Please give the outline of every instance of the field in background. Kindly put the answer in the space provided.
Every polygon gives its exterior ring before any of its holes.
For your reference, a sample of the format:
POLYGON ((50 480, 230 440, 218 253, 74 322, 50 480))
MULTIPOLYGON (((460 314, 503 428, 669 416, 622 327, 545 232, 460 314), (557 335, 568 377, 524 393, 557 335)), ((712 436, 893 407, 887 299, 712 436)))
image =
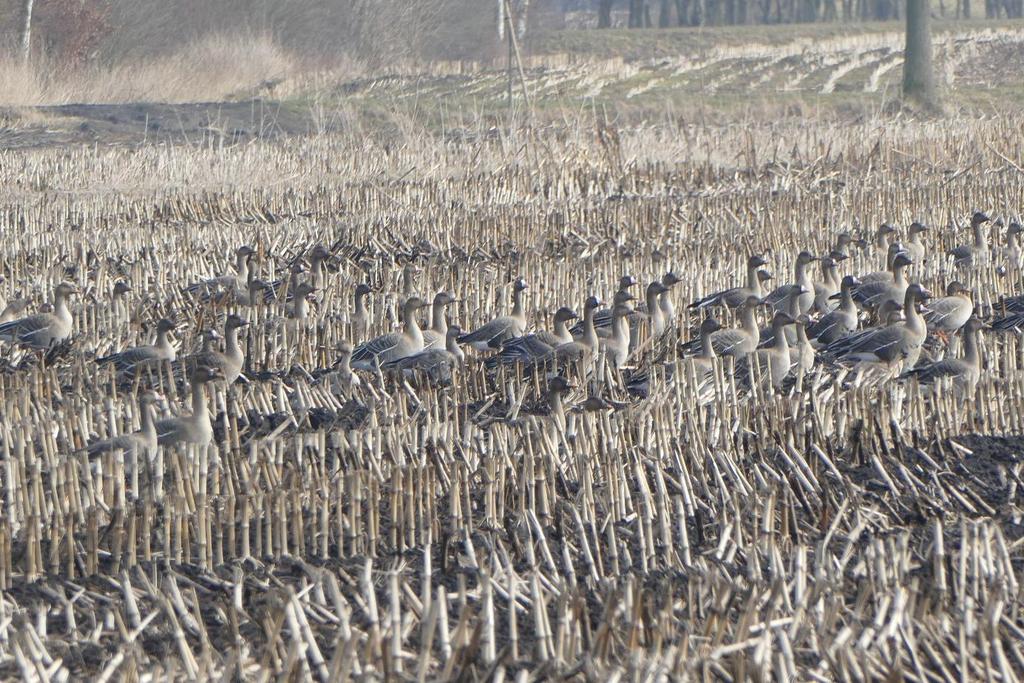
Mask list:
MULTIPOLYGON (((312 134, 356 128, 402 134, 417 130, 476 135, 509 123, 509 73, 502 58, 489 62, 401 61, 373 68, 353 62, 318 67, 282 49, 267 35, 209 36, 183 52, 113 69, 41 78, 35 68, 0 68, 0 103, 11 105, 3 112, 0 142, 12 147, 78 142, 108 142, 234 140, 271 135, 312 134)), ((902 27, 896 23, 849 26, 816 25, 636 31, 568 31, 537 38, 511 73, 513 121, 548 124, 595 117, 627 124, 643 122, 760 123, 809 117, 851 121, 890 112, 897 102, 902 64, 902 27)), ((1024 70, 1024 23, 1020 22, 940 22, 935 27, 936 65, 951 115, 987 116, 1020 111, 1024 96, 1019 74, 1024 70)))

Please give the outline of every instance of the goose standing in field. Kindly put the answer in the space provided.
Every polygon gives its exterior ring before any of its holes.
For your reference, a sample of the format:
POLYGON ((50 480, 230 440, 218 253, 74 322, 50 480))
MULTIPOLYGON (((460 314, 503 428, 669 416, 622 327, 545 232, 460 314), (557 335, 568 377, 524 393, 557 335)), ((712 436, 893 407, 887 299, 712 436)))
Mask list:
POLYGON ((154 424, 159 445, 168 446, 180 443, 190 443, 200 445, 207 445, 212 441, 213 431, 210 415, 204 392, 205 383, 225 378, 223 372, 217 367, 198 366, 190 375, 192 415, 167 418, 159 420, 154 424))
POLYGON ((409 378, 418 373, 423 373, 434 383, 447 385, 451 383, 453 375, 457 368, 461 366, 464 359, 464 354, 458 345, 457 338, 462 333, 457 325, 448 326, 444 347, 436 347, 427 349, 415 354, 387 362, 381 366, 384 371, 399 371, 409 378))
POLYGON ((931 384, 948 378, 952 382, 962 399, 974 395, 981 372, 981 357, 979 345, 979 335, 984 326, 978 317, 972 315, 962 328, 964 356, 959 359, 948 358, 910 369, 901 375, 901 379, 913 378, 922 384, 931 384))
POLYGON ((1006 233, 1006 243, 1003 249, 1002 258, 1003 263, 1008 267, 1014 269, 1019 269, 1024 268, 1024 248, 1021 243, 1021 236, 1024 231, 1024 227, 1017 221, 1010 221, 1006 233))
POLYGON ((148 463, 154 460, 158 445, 158 437, 155 418, 155 406, 159 396, 148 390, 139 397, 140 430, 93 442, 87 446, 86 451, 91 459, 105 453, 119 451, 123 452, 125 457, 125 469, 130 481, 130 488, 136 496, 139 490, 138 479, 138 464, 140 456, 148 463))
POLYGON ((879 328, 871 329, 855 335, 850 335, 834 342, 825 348, 823 353, 839 361, 863 362, 875 364, 892 369, 901 365, 905 368, 912 368, 920 356, 922 346, 927 336, 927 323, 917 309, 917 304, 928 299, 930 295, 924 288, 917 284, 912 284, 906 289, 903 306, 905 321, 879 328))
POLYGON ((68 282, 62 282, 54 288, 53 312, 40 313, 0 324, 0 340, 9 342, 35 349, 48 349, 65 341, 70 337, 73 326, 72 315, 68 306, 68 298, 78 292, 77 286, 68 282))
POLYGON ((157 337, 154 345, 145 345, 132 348, 96 359, 99 365, 113 364, 119 372, 132 372, 141 366, 154 365, 164 361, 172 362, 176 360, 176 352, 169 339, 169 335, 175 328, 175 323, 167 318, 161 318, 156 325, 157 337))
POLYGON ((372 290, 366 283, 359 283, 356 288, 353 297, 353 312, 350 319, 350 337, 356 340, 365 339, 370 328, 370 319, 367 304, 368 297, 372 290))
MULTIPOLYGON (((130 285, 126 282, 122 280, 118 280, 115 284, 113 289, 111 302, 112 318, 112 322, 119 327, 127 324, 130 319, 130 306, 128 300, 128 294, 132 291, 130 285)), ((6 322, 3 317, 0 313, 0 322, 6 322)))
POLYGON ((321 290, 325 288, 327 281, 327 271, 326 262, 331 257, 331 253, 327 248, 318 243, 311 251, 309 255, 310 270, 309 281, 313 286, 315 290, 321 290))
POLYGON ((331 389, 336 394, 345 394, 353 388, 360 386, 361 380, 353 371, 351 367, 351 359, 353 351, 353 347, 351 343, 344 341, 337 346, 338 356, 328 375, 331 389))
POLYGON ((873 243, 873 249, 875 254, 880 258, 886 258, 889 251, 890 244, 895 240, 896 234, 896 228, 888 222, 881 224, 876 231, 873 243))
POLYGON ((714 366, 717 356, 711 337, 715 333, 722 329, 721 325, 714 317, 709 317, 702 322, 699 330, 700 352, 696 355, 684 360, 693 368, 694 376, 698 384, 702 384, 710 379, 714 373, 714 366))
POLYGON ((669 271, 662 277, 662 284, 665 288, 659 295, 658 300, 658 304, 661 309, 667 327, 674 325, 676 320, 675 313, 675 308, 670 296, 672 288, 682 280, 673 272, 669 271))
POLYGON ((0 324, 7 323, 15 320, 22 316, 27 307, 30 302, 28 298, 22 297, 11 299, 0 312, 0 324))
MULTIPOLYGON (((819 259, 806 251, 801 251, 797 256, 794 268, 794 280, 792 285, 799 285, 802 289, 797 304, 797 315, 808 313, 814 302, 814 285, 811 279, 808 266, 819 259)), ((777 311, 786 311, 787 297, 792 290, 790 285, 782 285, 774 290, 766 297, 764 302, 772 307, 777 311)))
POLYGON ((513 285, 513 308, 510 315, 498 317, 467 334, 462 335, 457 341, 461 344, 468 344, 473 348, 479 351, 485 351, 490 348, 494 348, 506 339, 523 336, 526 330, 527 322, 523 298, 523 292, 528 288, 524 279, 520 277, 516 279, 513 285))
POLYGON ((403 331, 381 335, 358 346, 352 354, 351 364, 354 368, 373 371, 386 363, 404 358, 420 352, 424 349, 424 338, 416 317, 417 311, 427 306, 426 302, 414 296, 406 300, 402 307, 403 331))
POLYGON ((667 289, 661 281, 655 280, 650 283, 646 289, 644 310, 650 322, 650 331, 652 337, 657 338, 661 336, 667 328, 668 323, 665 317, 664 312, 659 304, 659 298, 663 292, 667 289))
POLYGON ((857 329, 858 321, 858 309, 853 299, 852 292, 854 288, 860 285, 860 281, 854 276, 846 275, 841 282, 840 292, 830 298, 839 300, 839 306, 809 326, 806 331, 809 338, 813 340, 816 347, 826 346, 848 335, 857 329))
MULTIPOLYGON (((613 309, 616 304, 621 303, 627 304, 631 301, 636 299, 630 293, 631 288, 637 284, 636 278, 631 275, 625 275, 620 278, 619 286, 613 298, 613 307, 600 309, 595 313, 594 320, 595 327, 599 330, 607 330, 611 327, 613 316, 613 309)), ((573 335, 577 336, 582 333, 582 321, 581 321, 570 330, 573 335)))
POLYGON ((771 347, 758 349, 737 360, 734 367, 736 377, 745 387, 750 387, 759 373, 762 387, 776 389, 781 387, 792 366, 790 348, 785 327, 794 324, 795 320, 785 311, 778 311, 773 315, 772 328, 772 336, 774 341, 771 347))
POLYGON ((972 216, 970 224, 973 240, 971 244, 954 247, 947 252, 948 256, 952 257, 954 267, 965 268, 974 265, 983 265, 988 262, 989 250, 986 230, 983 226, 991 220, 984 212, 975 211, 972 216))
POLYGON ((947 285, 946 296, 931 300, 924 312, 924 317, 927 322, 929 331, 935 334, 944 340, 961 329, 971 317, 974 309, 973 303, 969 296, 969 291, 960 281, 952 281, 947 285))
POLYGON ((835 255, 841 256, 842 258, 836 258, 837 261, 851 257, 851 245, 853 245, 855 241, 851 234, 844 230, 837 235, 835 244, 831 251, 835 255))
MULTIPOLYGON (((595 327, 599 338, 606 339, 615 335, 614 318, 615 320, 615 310, 620 307, 625 309, 627 317, 631 317, 637 313, 633 310, 632 303, 636 298, 633 294, 625 290, 621 290, 615 293, 611 309, 612 317, 607 326, 602 328, 597 325, 597 314, 595 314, 595 327)), ((664 316, 664 310, 662 309, 663 318, 664 316)), ((600 309, 597 313, 601 313, 600 309)))
POLYGON ((902 302, 909 283, 906 277, 905 270, 914 263, 906 253, 902 252, 895 257, 892 266, 892 281, 876 280, 869 282, 864 282, 853 291, 853 300, 866 311, 876 309, 887 301, 902 302))
POLYGON ((422 331, 424 339, 424 349, 442 348, 446 343, 448 328, 446 309, 457 300, 449 292, 439 292, 435 295, 431 308, 431 324, 429 328, 422 331))
POLYGON ((316 291, 315 287, 309 282, 305 281, 299 283, 294 292, 294 297, 292 303, 286 307, 286 316, 289 322, 294 326, 300 326, 304 325, 309 316, 309 296, 316 291))
POLYGON ((241 245, 235 252, 234 274, 228 274, 207 279, 190 285, 185 288, 186 293, 199 297, 204 300, 209 300, 222 293, 234 297, 244 297, 247 293, 247 286, 250 276, 250 262, 256 252, 253 248, 247 245, 241 245))
POLYGON ((759 269, 767 263, 762 255, 751 255, 747 260, 746 282, 745 286, 735 287, 713 293, 690 304, 689 308, 701 309, 713 306, 725 306, 732 309, 740 308, 749 296, 764 297, 764 292, 762 285, 763 280, 759 276, 759 269))
POLYGON ((908 240, 903 246, 904 251, 910 256, 915 263, 924 264, 928 250, 922 240, 922 234, 929 230, 922 222, 916 221, 909 226, 908 233, 908 240))
POLYGON ((221 352, 213 347, 212 340, 217 338, 216 333, 212 330, 208 332, 204 339, 204 347, 202 351, 185 359, 186 367, 190 369, 202 366, 216 368, 227 384, 232 384, 238 379, 244 366, 245 354, 239 343, 239 330, 248 325, 248 321, 236 314, 230 314, 225 321, 225 351, 221 352))
POLYGON ((628 320, 628 316, 632 313, 632 309, 622 304, 617 304, 613 310, 612 333, 601 340, 600 347, 605 353, 615 369, 620 369, 625 365, 629 355, 629 348, 630 336, 628 320))
MULTIPOLYGON (((762 304, 762 299, 754 296, 749 296, 740 310, 740 316, 741 324, 739 328, 727 328, 721 329, 711 334, 710 341, 716 355, 741 358, 757 349, 760 339, 760 330, 757 323, 756 314, 756 308, 762 304)), ((690 341, 681 348, 682 355, 692 355, 699 350, 700 339, 690 341)))
POLYGON ((511 365, 518 363, 528 365, 545 360, 550 357, 554 349, 563 344, 571 343, 575 340, 567 327, 568 322, 577 318, 576 312, 567 307, 561 307, 554 314, 554 331, 541 330, 536 333, 506 340, 502 345, 499 353, 485 361, 486 367, 495 367, 500 364, 511 365))
POLYGON ((790 346, 790 357, 793 368, 801 370, 806 373, 812 370, 815 362, 816 352, 807 335, 807 328, 811 323, 810 318, 806 315, 801 315, 795 319, 794 324, 796 332, 796 342, 790 346))
MULTIPOLYGON (((808 291, 798 283, 787 287, 787 292, 784 299, 780 303, 778 311, 787 313, 794 320, 801 315, 799 310, 801 298, 808 291)), ((761 328, 758 348, 769 348, 774 345, 775 324, 773 319, 771 323, 767 328, 761 328)), ((796 333, 790 324, 781 327, 787 336, 787 340, 792 346, 796 341, 796 333)))
POLYGON ((884 261, 884 270, 864 274, 859 276, 862 284, 885 281, 891 283, 893 279, 892 267, 897 256, 903 251, 900 243, 896 242, 892 242, 889 246, 888 252, 884 261))
POLYGON ((825 315, 833 309, 832 296, 840 291, 841 285, 841 280, 838 273, 838 262, 846 258, 837 252, 833 252, 820 260, 822 280, 814 283, 814 297, 813 310, 825 315))

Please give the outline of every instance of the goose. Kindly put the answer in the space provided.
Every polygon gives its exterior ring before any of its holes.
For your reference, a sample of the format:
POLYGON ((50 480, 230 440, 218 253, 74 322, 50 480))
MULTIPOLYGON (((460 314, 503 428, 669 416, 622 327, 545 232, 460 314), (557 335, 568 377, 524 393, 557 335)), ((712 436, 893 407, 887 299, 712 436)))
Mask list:
POLYGON ((840 292, 829 298, 839 300, 839 306, 806 328, 806 334, 817 348, 828 345, 846 336, 856 330, 858 322, 857 308, 852 296, 852 290, 861 284, 855 276, 846 275, 841 282, 840 292))
POLYGON ((1011 221, 1008 226, 1006 233, 1006 243, 1002 252, 1002 259, 1007 267, 1019 269, 1024 268, 1024 248, 1021 243, 1021 234, 1024 233, 1024 228, 1018 221, 1011 221))
MULTIPOLYGON (((814 302, 814 286, 808 271, 808 266, 819 259, 807 251, 801 251, 797 256, 794 268, 794 280, 793 284, 802 287, 803 291, 799 295, 797 306, 797 314, 804 314, 809 312, 814 302)), ((771 306, 777 311, 786 311, 787 297, 792 291, 790 285, 781 285, 766 296, 764 302, 771 306)))
POLYGON ((929 331, 943 338, 955 333, 961 329, 971 317, 974 309, 973 301, 968 297, 969 291, 960 281, 952 281, 947 285, 946 296, 931 300, 924 311, 924 317, 927 322, 929 331))
POLYGON ((873 243, 873 247, 876 254, 880 257, 884 258, 887 256, 890 244, 895 238, 896 228, 886 221, 880 225, 876 231, 873 243))
MULTIPOLYGON (((801 315, 799 309, 801 298, 808 292, 804 287, 798 284, 787 286, 787 292, 778 310, 786 313, 794 320, 801 315)), ((774 317, 772 323, 766 328, 761 328, 758 348, 769 348, 775 344, 774 338, 775 328, 774 317)), ((796 332, 788 326, 783 326, 783 330, 787 335, 787 341, 791 344, 796 343, 796 332)))
POLYGON ((68 282, 62 282, 54 288, 53 312, 32 315, 0 324, 0 340, 36 349, 47 349, 62 343, 70 337, 73 325, 72 315, 67 304, 68 298, 78 292, 77 286, 68 282))
POLYGON ((948 377, 962 398, 974 395, 981 372, 981 361, 978 337, 984 326, 979 317, 971 315, 962 328, 964 355, 961 359, 948 358, 912 368, 900 375, 900 379, 915 378, 920 384, 932 384, 948 377))
POLYGON ((741 287, 736 287, 711 294, 690 304, 689 308, 701 309, 713 306, 724 306, 735 309, 741 307, 749 296, 763 297, 762 281, 759 276, 759 269, 767 263, 762 255, 751 255, 747 260, 746 285, 741 287))
POLYGON ((886 301, 901 302, 909 284, 905 274, 906 268, 914 262, 905 252, 900 252, 895 258, 892 265, 892 281, 878 280, 863 283, 853 291, 853 297, 855 302, 864 309, 876 309, 886 301))
POLYGON ((0 313, 0 324, 10 322, 15 320, 24 313, 30 302, 28 298, 20 297, 9 301, 0 313))
POLYGON ((922 241, 922 234, 928 230, 928 227, 919 221, 915 221, 909 226, 908 233, 908 242, 903 245, 904 249, 916 263, 924 264, 927 252, 926 247, 922 241))
POLYGON ((675 320, 675 309, 672 301, 670 297, 671 290, 675 285, 680 283, 681 279, 673 272, 669 271, 662 277, 662 284, 665 288, 659 295, 658 300, 658 304, 662 311, 666 326, 670 326, 674 324, 675 320))
POLYGON ((793 368, 801 370, 806 373, 812 371, 814 364, 816 355, 816 351, 807 334, 807 328, 811 323, 810 318, 806 315, 801 315, 795 319, 794 324, 796 332, 796 342, 790 346, 790 357, 793 368))
MULTIPOLYGON (((774 341, 771 347, 758 349, 737 360, 734 367, 735 376, 748 389, 756 378, 753 373, 756 366, 762 383, 767 382, 773 390, 780 388, 792 365, 790 349, 785 327, 795 323, 794 318, 784 311, 776 311, 772 321, 772 334, 774 341)), ((767 389, 767 385, 761 384, 767 389)))
POLYGON ((382 365, 382 370, 402 372, 405 376, 411 377, 418 373, 423 373, 433 382, 441 384, 450 384, 454 372, 463 363, 464 355, 458 345, 457 338, 462 333, 457 325, 450 325, 446 331, 445 347, 441 348, 431 348, 412 355, 390 361, 382 365))
POLYGON ((823 257, 820 261, 822 280, 814 283, 814 293, 813 310, 826 315, 832 310, 831 297, 840 291, 841 281, 838 272, 838 262, 846 258, 837 252, 831 252, 829 256, 823 257))
POLYGON ((902 363, 904 368, 912 368, 916 363, 927 335, 926 321, 917 310, 917 303, 925 301, 930 297, 930 293, 918 284, 912 284, 906 290, 903 306, 905 321, 869 330, 837 340, 825 348, 823 353, 841 362, 846 361, 874 363, 892 368, 902 363))
POLYGON ((702 384, 711 378, 714 373, 714 366, 717 356, 711 336, 723 328, 718 320, 712 317, 708 317, 702 322, 699 330, 700 352, 695 356, 684 359, 693 369, 694 376, 698 384, 702 384))
POLYGON ((354 291, 353 302, 353 313, 351 317, 351 337, 357 340, 364 339, 369 329, 369 314, 367 306, 367 299, 372 290, 366 283, 359 283, 354 291))
POLYGON ((234 297, 243 296, 247 293, 247 286, 250 276, 250 260, 256 253, 254 249, 247 245, 241 245, 235 252, 235 273, 207 279, 187 286, 184 291, 189 294, 208 300, 223 292, 234 297))
POLYGON ((155 406, 159 398, 153 391, 142 392, 139 398, 140 430, 92 442, 85 448, 89 458, 93 459, 105 453, 121 452, 123 454, 126 472, 133 497, 137 497, 139 489, 138 476, 140 455, 146 463, 153 463, 157 458, 158 439, 155 418, 155 406))
POLYGON ((313 285, 314 290, 322 290, 326 285, 326 278, 327 274, 326 261, 331 257, 331 253, 327 248, 318 243, 311 251, 309 256, 310 270, 309 282, 313 285))
POLYGON ((573 342, 574 338, 567 328, 568 321, 578 318, 576 312, 566 306, 557 310, 554 316, 554 332, 543 331, 506 340, 502 345, 500 352, 486 361, 485 365, 490 368, 495 367, 500 364, 511 365, 518 363, 527 365, 548 359, 556 347, 573 342))
POLYGON ((373 371, 387 362, 397 360, 421 352, 424 347, 424 338, 417 321, 416 314, 419 309, 426 307, 427 303, 414 296, 406 300, 402 307, 403 331, 381 335, 358 346, 352 354, 351 364, 354 368, 373 371))
POLYGON ((952 257, 954 267, 964 268, 974 265, 983 265, 987 260, 989 251, 986 232, 983 227, 990 219, 984 212, 975 211, 971 217, 970 226, 972 231, 973 239, 971 244, 955 247, 947 251, 947 256, 952 257))
POLYGON ((628 358, 630 337, 628 319, 633 310, 622 304, 617 304, 613 310, 612 334, 602 339, 599 345, 615 368, 620 369, 624 366, 628 358))
POLYGON ((159 445, 168 446, 180 443, 188 443, 207 446, 213 439, 213 430, 209 412, 203 389, 205 383, 224 378, 224 374, 219 368, 199 365, 190 375, 192 414, 158 420, 155 424, 155 428, 159 445))
POLYGON ((294 292, 294 297, 292 302, 286 309, 286 317, 294 325, 303 325, 309 316, 309 296, 318 290, 309 282, 303 281, 298 284, 294 292))
POLYGON ((431 314, 431 327, 422 331, 424 339, 424 348, 429 349, 442 346, 446 343, 448 326, 445 309, 457 300, 449 292, 438 292, 433 299, 431 314))
POLYGON ((897 255, 903 251, 902 246, 899 242, 892 242, 889 246, 888 252, 884 262, 884 270, 860 275, 859 278, 863 284, 882 281, 891 283, 893 280, 892 266, 897 255))
POLYGON ((172 362, 176 360, 176 352, 169 339, 169 335, 175 328, 175 323, 167 318, 161 318, 156 325, 157 338, 154 344, 139 346, 96 359, 99 365, 113 364, 119 372, 132 372, 139 366, 155 364, 165 361, 172 362))
MULTIPOLYGON (((614 325, 615 310, 619 307, 625 308, 627 317, 633 317, 636 313, 632 307, 631 303, 636 300, 636 297, 628 291, 620 290, 615 295, 612 304, 612 318, 607 326, 603 328, 597 326, 597 314, 595 314, 595 327, 598 337, 602 339, 606 339, 611 337, 615 334, 614 325)), ((663 308, 662 310, 662 316, 664 319, 663 308)))
POLYGON ((850 246, 854 244, 855 240, 849 232, 845 231, 837 235, 835 244, 832 250, 833 253, 838 255, 845 259, 851 257, 850 246))
POLYGON ((216 368, 228 384, 235 382, 241 374, 245 359, 245 354, 240 345, 238 337, 240 329, 248 325, 248 321, 236 314, 230 314, 225 321, 225 351, 221 352, 213 347, 212 341, 218 337, 215 331, 211 330, 204 336, 204 346, 202 351, 185 359, 187 367, 194 368, 202 366, 216 368))
POLYGON ((661 336, 667 328, 668 321, 666 320, 664 312, 659 303, 659 298, 663 292, 667 290, 664 284, 658 280, 650 282, 646 290, 644 311, 650 322, 651 335, 656 338, 661 336))
MULTIPOLYGON (((749 296, 740 310, 741 327, 737 328, 727 328, 721 329, 711 334, 710 341, 716 355, 741 358, 757 349, 760 338, 760 332, 756 319, 756 308, 762 304, 762 299, 754 296, 749 296)), ((682 346, 682 354, 691 355, 698 350, 699 340, 694 340, 682 346)))
POLYGON ((337 346, 338 356, 329 374, 330 386, 335 393, 343 393, 361 385, 361 379, 353 371, 351 367, 351 359, 354 348, 350 342, 344 341, 337 346))
POLYGON ((467 334, 462 335, 457 341, 461 344, 467 344, 479 351, 485 351, 509 338, 520 337, 525 333, 527 323, 523 300, 523 292, 528 288, 524 279, 520 277, 516 279, 513 285, 513 309, 510 315, 498 317, 467 334))
MULTIPOLYGON (((599 310, 595 313, 594 320, 595 327, 599 330, 606 330, 611 327, 613 315, 612 309, 616 303, 627 303, 636 299, 630 293, 630 289, 637 284, 636 278, 631 275, 625 275, 620 278, 619 286, 613 299, 613 304, 612 308, 604 308, 599 310)), ((571 329, 571 333, 577 337, 582 331, 582 321, 581 321, 571 329)))

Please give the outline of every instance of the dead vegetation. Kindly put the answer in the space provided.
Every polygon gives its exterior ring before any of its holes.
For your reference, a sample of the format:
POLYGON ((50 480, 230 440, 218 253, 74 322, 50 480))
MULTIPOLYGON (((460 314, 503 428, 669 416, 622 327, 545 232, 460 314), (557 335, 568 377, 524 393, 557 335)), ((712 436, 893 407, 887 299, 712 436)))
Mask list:
MULTIPOLYGON (((42 367, 33 353, 3 347, 0 436, 0 672, 28 680, 240 677, 443 679, 569 679, 1018 680, 1023 674, 1021 452, 1024 427, 1024 345, 1017 334, 985 334, 985 376, 971 401, 902 382, 844 387, 816 369, 785 394, 745 395, 723 374, 703 406, 673 351, 692 331, 683 313, 666 339, 644 341, 629 365, 653 372, 648 398, 630 397, 620 373, 604 366, 589 378, 575 375, 564 421, 532 413, 542 397, 544 378, 493 377, 475 360, 446 388, 363 376, 362 388, 337 388, 329 373, 339 343, 352 335, 351 294, 357 282, 371 283, 371 335, 392 329, 401 266, 411 260, 423 267, 417 291, 459 293, 451 317, 466 329, 506 308, 509 281, 526 277, 533 324, 595 292, 608 297, 623 272, 645 283, 671 269, 683 277, 673 294, 678 310, 700 294, 730 285, 749 251, 763 251, 781 279, 799 249, 826 250, 838 231, 921 218, 935 227, 928 246, 936 255, 968 238, 953 222, 980 206, 1002 216, 1018 211, 1024 191, 1021 128, 1015 120, 894 122, 887 126, 617 129, 585 122, 548 132, 461 131, 445 140, 415 134, 399 144, 356 133, 251 143, 6 151, 0 164, 3 295, 43 299, 62 278, 80 285, 73 342, 42 367), (332 247, 331 271, 307 326, 287 326, 283 301, 238 310, 250 319, 244 383, 209 385, 216 434, 211 446, 162 449, 162 466, 145 465, 136 485, 116 454, 90 461, 80 449, 95 438, 136 428, 138 393, 152 386, 174 407, 188 401, 184 387, 168 366, 124 384, 91 359, 148 339, 160 315, 176 314, 181 352, 195 349, 202 329, 220 324, 231 305, 201 304, 180 292, 183 284, 226 271, 231 252, 243 242, 258 249, 260 278, 287 278, 288 266, 317 242, 332 247), (113 308, 108 295, 120 278, 134 285, 129 307, 113 308), (606 397, 607 409, 576 410, 592 392, 606 397)), ((1001 275, 994 263, 969 275, 982 307, 1023 290, 1019 268, 1001 275)), ((935 291, 952 275, 938 256, 912 273, 935 291)), ((850 269, 874 265, 864 254, 850 269)))

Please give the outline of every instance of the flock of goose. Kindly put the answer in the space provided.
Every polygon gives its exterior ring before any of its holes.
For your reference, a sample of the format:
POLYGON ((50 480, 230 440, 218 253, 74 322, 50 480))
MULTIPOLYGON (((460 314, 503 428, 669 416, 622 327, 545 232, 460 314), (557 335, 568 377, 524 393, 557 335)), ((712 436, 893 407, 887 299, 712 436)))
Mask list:
MULTIPOLYGON (((1019 272, 1024 265, 1019 222, 1005 225, 1005 245, 989 246, 986 214, 977 211, 970 220, 974 240, 941 256, 930 252, 923 241, 928 229, 921 223, 910 224, 905 242, 898 241, 898 229, 885 223, 868 240, 841 232, 827 255, 801 251, 795 258, 791 281, 774 288, 763 255, 750 255, 735 287, 707 294, 677 314, 671 294, 682 279, 671 271, 647 284, 640 303, 632 292, 641 283, 630 275, 623 276, 609 304, 592 294, 582 302, 582 316, 569 304, 554 310, 551 328, 532 331, 525 278, 511 282, 510 311, 466 331, 448 320, 449 310, 459 299, 445 290, 428 300, 416 294, 419 267, 410 261, 402 271, 402 284, 393 301, 400 312, 393 331, 370 337, 386 323, 371 319, 369 300, 379 293, 364 283, 354 288, 348 313, 340 323, 349 341, 336 345, 337 361, 321 373, 333 390, 350 396, 368 384, 382 390, 392 380, 446 385, 469 364, 479 363, 488 376, 539 376, 547 379, 549 410, 561 410, 560 399, 571 387, 569 376, 587 382, 590 395, 582 409, 609 407, 594 379, 616 369, 630 393, 643 399, 656 381, 671 382, 680 369, 705 386, 720 372, 732 373, 739 388, 761 391, 787 391, 795 378, 816 368, 848 367, 886 379, 912 379, 924 385, 947 380, 963 397, 972 393, 983 370, 978 336, 984 331, 1024 328, 1024 292, 983 310, 975 305, 971 290, 959 280, 949 281, 940 297, 913 280, 914 269, 930 258, 945 258, 951 273, 990 263, 1019 272), (877 259, 878 271, 853 273, 843 268, 859 250, 857 261, 877 259), (693 339, 685 340, 690 321, 698 332, 693 339), (430 308, 429 319, 421 323, 422 310, 430 308), (659 364, 666 372, 651 372, 659 364)), ((270 282, 258 278, 257 250, 245 245, 236 250, 233 272, 188 285, 182 293, 194 306, 223 314, 222 333, 212 327, 202 332, 202 349, 180 357, 172 338, 179 324, 171 314, 156 321, 154 343, 96 356, 95 362, 138 387, 138 380, 168 364, 191 382, 191 411, 158 415, 161 398, 152 390, 139 390, 140 430, 88 444, 90 455, 117 450, 153 454, 158 447, 180 443, 209 444, 214 432, 204 386, 211 382, 249 381, 243 332, 249 323, 246 310, 273 305, 283 312, 285 335, 308 324, 317 294, 330 287, 332 250, 319 245, 287 265, 288 277, 270 282)), ((68 281, 54 287, 52 306, 23 318, 25 301, 12 302, 2 313, 0 339, 46 355, 73 340, 75 321, 69 301, 80 290, 68 281)), ((130 283, 116 283, 114 301, 132 291, 130 283)))

